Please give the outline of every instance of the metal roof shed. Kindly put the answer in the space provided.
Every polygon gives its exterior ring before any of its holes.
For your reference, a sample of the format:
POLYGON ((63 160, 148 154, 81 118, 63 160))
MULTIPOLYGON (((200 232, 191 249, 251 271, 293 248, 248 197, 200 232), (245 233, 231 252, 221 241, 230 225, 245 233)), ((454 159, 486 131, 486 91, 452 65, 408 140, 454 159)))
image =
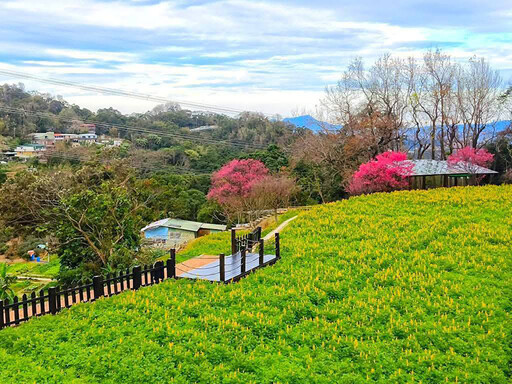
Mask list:
POLYGON ((462 179, 467 185, 471 178, 493 174, 497 174, 497 172, 484 167, 472 164, 458 164, 456 165, 450 164, 446 161, 434 160, 407 160, 407 162, 413 163, 412 174, 409 176, 411 188, 427 188, 427 177, 440 179, 442 186, 446 187, 458 185, 458 180, 462 179))

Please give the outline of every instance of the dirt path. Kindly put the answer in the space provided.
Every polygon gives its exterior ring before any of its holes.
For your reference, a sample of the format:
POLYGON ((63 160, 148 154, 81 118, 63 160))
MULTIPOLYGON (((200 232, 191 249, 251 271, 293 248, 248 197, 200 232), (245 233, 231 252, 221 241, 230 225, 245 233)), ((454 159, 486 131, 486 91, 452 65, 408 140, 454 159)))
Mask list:
POLYGON ((267 241, 271 239, 275 236, 275 233, 279 232, 283 229, 293 220, 299 216, 295 216, 287 220, 282 223, 275 229, 266 235, 263 239, 265 241, 267 241))
POLYGON ((17 275, 17 279, 22 280, 31 280, 45 282, 51 282, 56 280, 54 279, 42 277, 32 276, 19 275, 18 277, 17 275))

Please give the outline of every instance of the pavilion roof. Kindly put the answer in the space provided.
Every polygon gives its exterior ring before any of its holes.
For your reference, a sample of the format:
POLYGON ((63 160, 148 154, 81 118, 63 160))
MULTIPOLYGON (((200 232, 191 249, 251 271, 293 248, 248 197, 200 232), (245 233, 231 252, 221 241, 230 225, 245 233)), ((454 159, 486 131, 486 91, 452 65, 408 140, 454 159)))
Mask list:
POLYGON ((464 175, 477 174, 481 175, 490 174, 496 174, 497 172, 481 166, 473 165, 464 166, 459 164, 455 165, 451 165, 446 161, 420 159, 422 160, 410 160, 414 165, 411 176, 425 176, 448 175, 464 175))

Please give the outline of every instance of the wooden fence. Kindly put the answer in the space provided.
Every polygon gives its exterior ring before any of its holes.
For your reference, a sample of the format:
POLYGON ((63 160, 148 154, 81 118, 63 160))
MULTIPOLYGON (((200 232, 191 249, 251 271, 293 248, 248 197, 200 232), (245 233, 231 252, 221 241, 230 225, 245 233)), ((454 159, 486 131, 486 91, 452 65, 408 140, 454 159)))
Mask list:
MULTIPOLYGON (((94 276, 92 280, 78 286, 70 287, 52 287, 47 290, 41 290, 37 296, 34 291, 28 297, 25 293, 20 300, 17 296, 11 301, 7 299, 0 302, 0 329, 9 326, 14 326, 26 321, 33 317, 37 317, 49 314, 55 314, 64 308, 68 308, 77 303, 92 302, 102 297, 110 297, 127 290, 136 290, 142 287, 158 284, 167 279, 178 279, 177 273, 180 269, 176 265, 176 249, 170 249, 170 258, 165 261, 158 261, 152 266, 136 266, 131 269, 103 276, 94 276)), ((252 238, 250 243, 241 243, 248 240, 247 235, 240 237, 240 253, 236 270, 226 270, 226 257, 221 253, 214 268, 218 278, 212 279, 209 274, 184 277, 194 279, 205 279, 225 283, 235 282, 257 269, 273 264, 280 259, 280 244, 279 233, 275 233, 275 255, 264 255, 264 240, 258 239, 259 253, 254 260, 247 260, 247 249, 244 244, 254 244, 252 238)), ((261 229, 255 236, 261 236, 261 229)), ((234 258, 238 251, 229 257, 234 258)), ((199 271, 201 266, 193 271, 199 271)))
POLYGON ((251 250, 254 246, 258 244, 261 237, 262 230, 261 227, 258 227, 251 232, 247 234, 239 236, 236 236, 236 230, 231 228, 231 250, 232 254, 234 254, 241 251, 242 248, 245 248, 247 250, 251 250))
POLYGON ((142 287, 157 284, 168 278, 176 277, 175 256, 175 250, 171 250, 171 256, 166 262, 158 261, 152 266, 136 266, 131 269, 103 276, 96 276, 90 281, 78 286, 70 287, 51 287, 47 291, 41 290, 38 295, 33 291, 29 297, 25 293, 21 299, 15 296, 11 303, 8 299, 0 301, 0 329, 8 326, 17 325, 33 317, 37 317, 48 314, 55 314, 64 308, 68 308, 77 303, 94 301, 102 297, 109 297, 120 293, 126 290, 136 290, 142 287))

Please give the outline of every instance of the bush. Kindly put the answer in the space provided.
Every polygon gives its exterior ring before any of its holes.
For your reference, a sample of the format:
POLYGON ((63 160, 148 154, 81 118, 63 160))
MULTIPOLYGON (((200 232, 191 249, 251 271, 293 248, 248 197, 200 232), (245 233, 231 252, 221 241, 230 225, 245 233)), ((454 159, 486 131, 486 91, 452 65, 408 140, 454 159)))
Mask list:
POLYGON ((135 259, 135 264, 140 266, 147 265, 153 265, 157 260, 167 257, 168 252, 160 249, 144 248, 136 254, 135 259))
POLYGON ((354 173, 347 190, 350 195, 357 195, 378 192, 388 192, 406 188, 408 185, 407 176, 409 176, 414 166, 411 162, 407 161, 407 157, 406 153, 388 151, 377 156, 372 160, 361 165, 358 171, 354 173))
POLYGON ((7 179, 7 170, 3 169, 0 169, 0 185, 2 185, 7 179))

